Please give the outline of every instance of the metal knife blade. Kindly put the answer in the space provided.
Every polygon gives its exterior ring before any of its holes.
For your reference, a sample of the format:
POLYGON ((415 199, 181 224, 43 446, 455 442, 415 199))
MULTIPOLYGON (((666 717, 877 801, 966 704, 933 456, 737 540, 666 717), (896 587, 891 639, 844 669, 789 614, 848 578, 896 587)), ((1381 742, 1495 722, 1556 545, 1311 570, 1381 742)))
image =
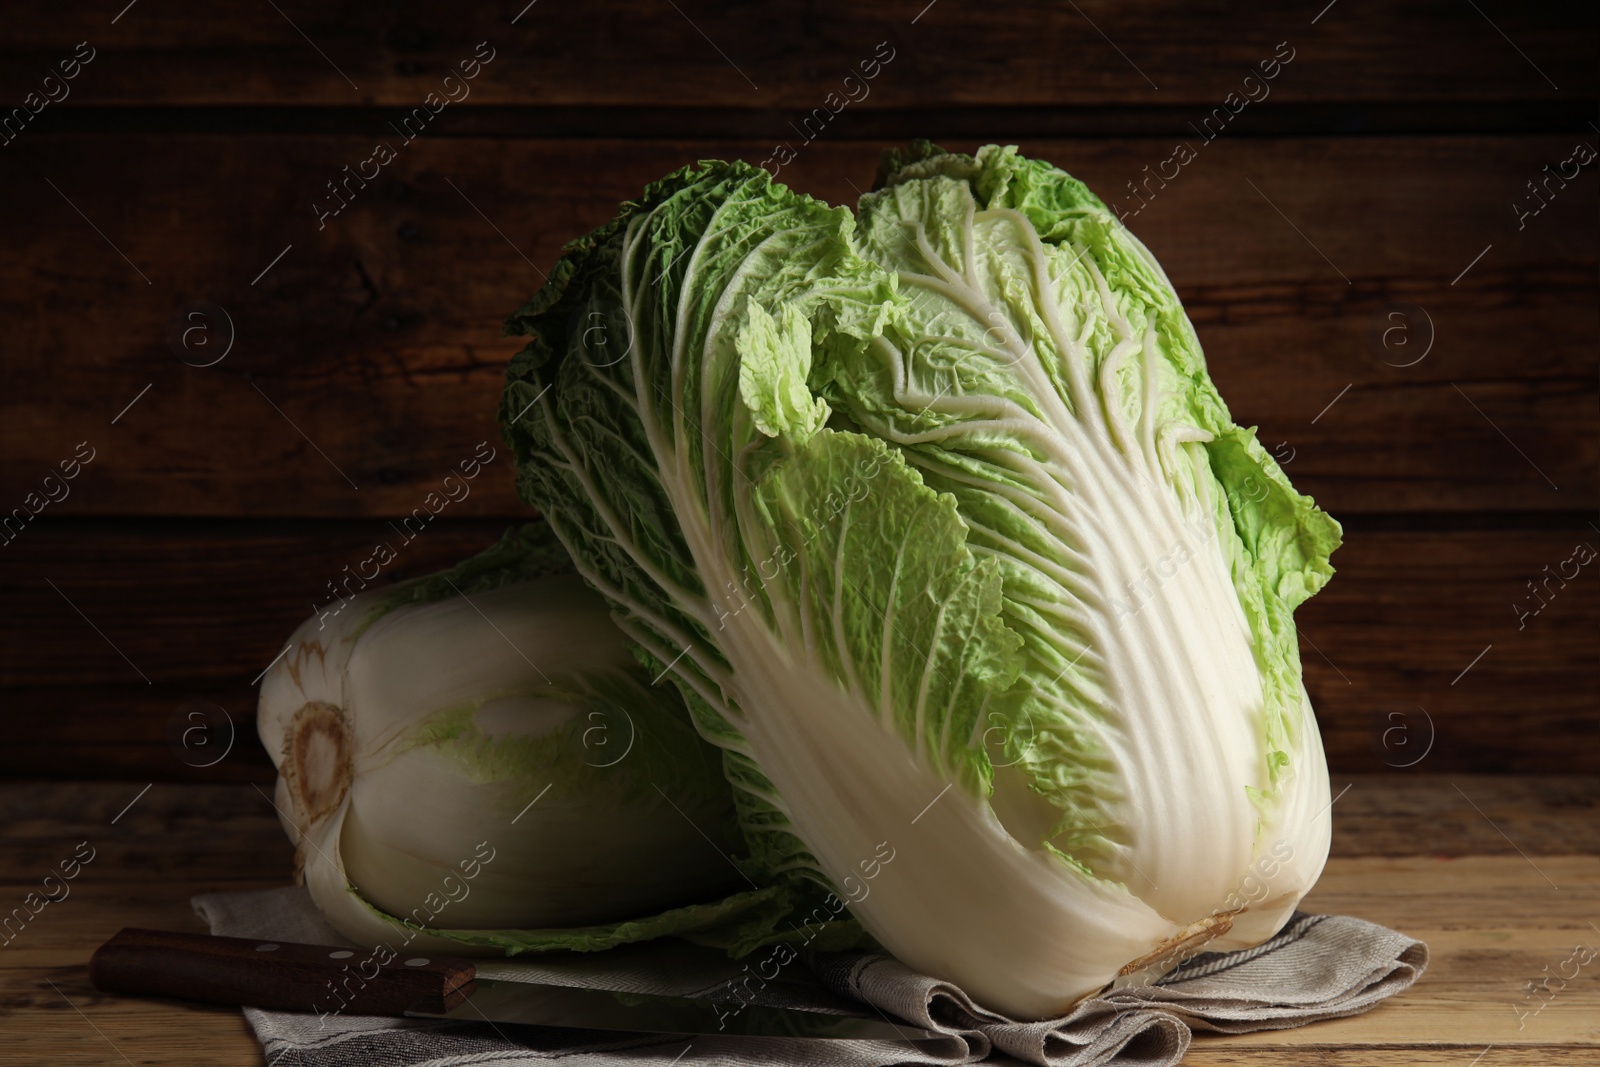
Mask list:
POLYGON ((885 1020, 742 1003, 478 978, 470 998, 450 1010, 408 1009, 405 1015, 468 1022, 548 1026, 613 1031, 779 1038, 882 1040, 918 1045, 927 1041, 949 1042, 947 1035, 885 1020))

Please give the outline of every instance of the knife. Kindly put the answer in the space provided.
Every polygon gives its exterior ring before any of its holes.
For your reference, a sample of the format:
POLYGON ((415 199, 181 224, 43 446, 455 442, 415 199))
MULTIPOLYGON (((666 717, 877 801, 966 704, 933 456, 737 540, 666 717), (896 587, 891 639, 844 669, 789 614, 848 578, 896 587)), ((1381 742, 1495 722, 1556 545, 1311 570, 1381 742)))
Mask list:
POLYGON ((404 1016, 443 1019, 459 1022, 546 1026, 591 1030, 773 1038, 879 1040, 947 1050, 950 1036, 877 1017, 757 1005, 733 998, 691 998, 478 977, 473 960, 447 956, 365 952, 340 947, 125 928, 96 950, 89 963, 90 980, 101 991, 182 998, 302 1013, 404 1016))

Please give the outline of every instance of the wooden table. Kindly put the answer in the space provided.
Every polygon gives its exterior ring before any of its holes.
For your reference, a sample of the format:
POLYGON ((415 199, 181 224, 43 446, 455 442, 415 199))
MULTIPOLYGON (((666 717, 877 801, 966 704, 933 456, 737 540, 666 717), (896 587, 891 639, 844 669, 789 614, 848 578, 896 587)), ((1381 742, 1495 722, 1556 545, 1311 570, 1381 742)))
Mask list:
MULTIPOLYGON (((1197 1039, 1185 1063, 1197 1065, 1439 1065, 1497 1067, 1600 1063, 1600 960, 1590 963, 1535 1015, 1526 983, 1558 968, 1578 943, 1600 948, 1600 785, 1589 778, 1336 776, 1335 837, 1328 868, 1305 907, 1383 922, 1430 944, 1433 964, 1417 986, 1367 1015, 1284 1032, 1197 1039)), ((263 1054, 236 1009, 102 995, 88 984, 85 964, 94 947, 124 925, 201 931, 187 901, 195 892, 268 887, 286 881, 292 853, 264 796, 255 786, 154 784, 42 782, 0 784, 0 889, 9 908, 86 840, 95 855, 72 882, 70 896, 45 907, 0 954, 0 1063, 256 1065, 263 1054)))

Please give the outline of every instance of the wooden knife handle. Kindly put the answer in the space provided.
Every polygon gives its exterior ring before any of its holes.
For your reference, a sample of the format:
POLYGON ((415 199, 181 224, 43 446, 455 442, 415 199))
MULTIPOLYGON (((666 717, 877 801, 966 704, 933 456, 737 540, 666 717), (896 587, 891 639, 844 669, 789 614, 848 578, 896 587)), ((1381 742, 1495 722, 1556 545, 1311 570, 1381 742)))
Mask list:
POLYGON ((94 986, 108 992, 166 996, 295 1012, 400 1016, 409 1009, 442 1012, 460 1005, 473 991, 475 964, 469 959, 391 950, 384 946, 371 950, 125 928, 94 952, 88 968, 94 986))

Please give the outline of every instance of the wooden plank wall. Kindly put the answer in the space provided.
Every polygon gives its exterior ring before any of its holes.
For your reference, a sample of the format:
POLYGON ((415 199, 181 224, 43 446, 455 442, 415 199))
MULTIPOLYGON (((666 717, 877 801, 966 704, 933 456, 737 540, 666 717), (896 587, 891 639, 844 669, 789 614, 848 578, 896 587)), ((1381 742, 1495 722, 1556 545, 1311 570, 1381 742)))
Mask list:
POLYGON ((1599 768, 1600 573, 1568 561, 1597 531, 1596 165, 1571 174, 1578 145, 1595 146, 1596 10, 1577 4, 1183 4, 900 2, 890 4, 574 3, 144 3, 45 7, 9 22, 0 57, 0 512, 55 494, 21 530, 0 534, 0 775, 226 780, 271 777, 250 723, 254 678, 346 565, 354 565, 484 440, 500 450, 471 488, 401 552, 393 577, 460 559, 524 517, 492 419, 504 364, 516 346, 499 336, 500 318, 538 286, 564 241, 603 221, 647 181, 700 157, 767 159, 787 145, 782 181, 838 203, 869 185, 879 148, 922 135, 962 150, 1001 140, 1070 169, 1126 213, 1185 298, 1227 401, 1348 531, 1334 583, 1300 613, 1307 678, 1334 768, 1349 772, 1592 772, 1599 768), (234 749, 213 767, 167 740, 196 700, 222 707, 238 728, 234 749), (382 141, 396 157, 328 219, 313 206, 382 141), (458 95, 410 142, 395 128, 434 91, 458 95), (1195 155, 1172 176, 1179 143, 1195 155))

